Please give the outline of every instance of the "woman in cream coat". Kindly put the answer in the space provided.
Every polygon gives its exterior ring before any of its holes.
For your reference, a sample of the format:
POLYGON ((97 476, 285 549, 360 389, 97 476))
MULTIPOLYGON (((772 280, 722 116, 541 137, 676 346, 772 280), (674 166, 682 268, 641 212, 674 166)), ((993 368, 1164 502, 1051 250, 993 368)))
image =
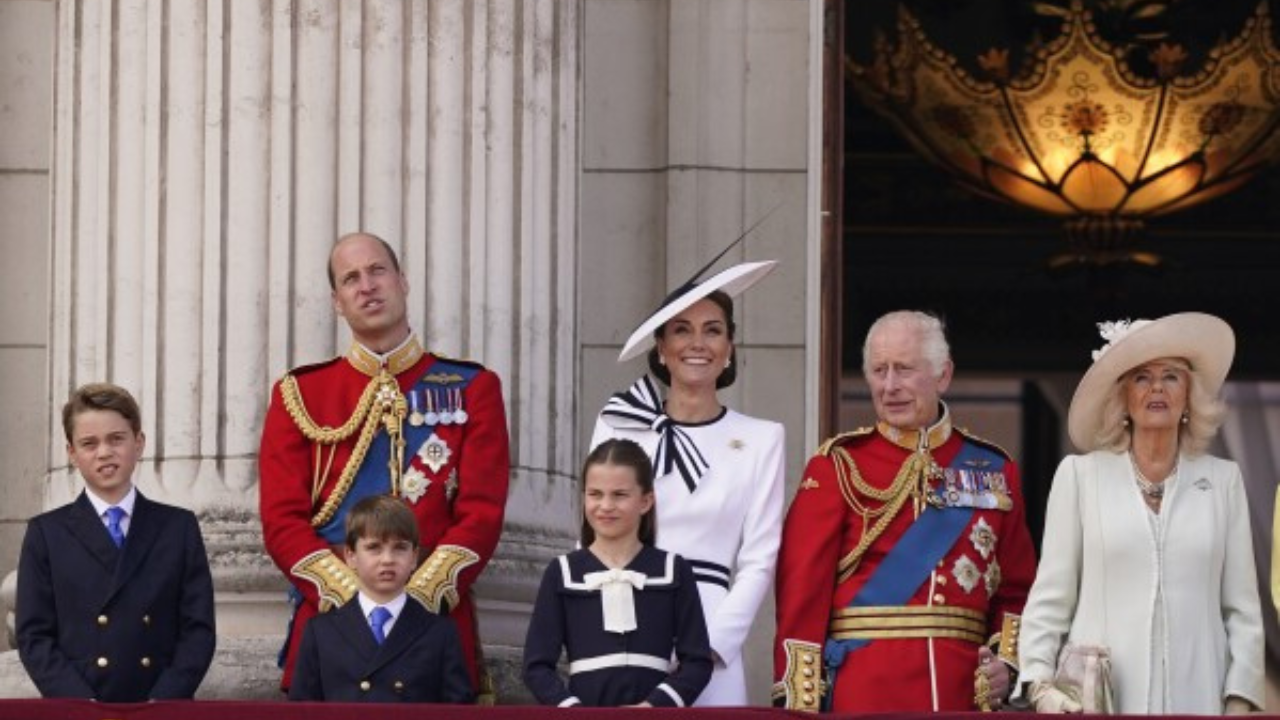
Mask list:
POLYGON ((1021 677, 1038 712, 1079 712, 1080 705, 1050 684, 1064 643, 1108 646, 1116 712, 1127 714, 1232 714, 1262 708, 1264 640, 1244 486, 1237 464, 1202 453, 1222 420, 1223 409, 1217 395, 1232 360, 1235 335, 1218 317, 1185 312, 1152 321, 1102 324, 1105 345, 1077 389, 1068 415, 1071 440, 1089 454, 1065 457, 1057 471, 1049 499, 1041 563, 1024 612, 1020 645, 1021 677))

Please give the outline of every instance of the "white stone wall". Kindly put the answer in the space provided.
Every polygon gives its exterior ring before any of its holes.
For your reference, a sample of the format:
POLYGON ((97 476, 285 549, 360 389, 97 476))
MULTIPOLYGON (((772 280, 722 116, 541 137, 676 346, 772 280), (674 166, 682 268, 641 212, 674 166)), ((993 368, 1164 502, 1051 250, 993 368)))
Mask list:
MULTIPOLYGON (((0 0, 0 257, 4 258, 5 276, 0 285, 0 406, 0 456, 4 458, 4 474, 0 478, 0 578, 15 568, 27 518, 41 510, 40 491, 48 447, 64 448, 59 435, 51 445, 47 430, 51 413, 48 386, 49 213, 54 13, 53 0, 0 0)), ((0 633, 0 651, 8 647, 8 631, 0 633)))

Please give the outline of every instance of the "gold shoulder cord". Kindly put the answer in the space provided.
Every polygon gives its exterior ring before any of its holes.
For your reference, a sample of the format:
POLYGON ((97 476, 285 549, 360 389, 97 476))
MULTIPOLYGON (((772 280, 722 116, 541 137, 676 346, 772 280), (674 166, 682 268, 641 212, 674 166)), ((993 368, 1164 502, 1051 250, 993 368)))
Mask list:
MULTIPOLYGON (((405 444, 401 431, 403 420, 407 413, 407 404, 394 377, 384 370, 369 382, 362 394, 353 413, 344 424, 336 428, 318 425, 307 412, 296 379, 287 373, 280 383, 284 406, 297 426, 306 438, 319 445, 333 446, 350 438, 359 427, 360 433, 355 446, 332 492, 311 521, 312 527, 319 527, 330 521, 347 494, 381 423, 385 427, 392 442, 393 450, 388 461, 392 495, 399 495, 399 481, 405 444)), ((313 497, 317 495, 323 476, 313 478, 313 497)))
POLYGON ((837 474, 839 487, 845 500, 852 509, 861 516, 863 523, 863 534, 857 546, 839 561, 837 582, 843 583, 853 574, 866 550, 878 539, 909 498, 923 496, 932 460, 927 453, 915 452, 905 461, 889 487, 882 490, 869 485, 861 476, 851 455, 843 448, 836 448, 831 458, 837 474), (861 501, 860 496, 881 503, 877 508, 870 507, 861 501), (868 531, 867 526, 872 517, 876 519, 874 524, 868 531))

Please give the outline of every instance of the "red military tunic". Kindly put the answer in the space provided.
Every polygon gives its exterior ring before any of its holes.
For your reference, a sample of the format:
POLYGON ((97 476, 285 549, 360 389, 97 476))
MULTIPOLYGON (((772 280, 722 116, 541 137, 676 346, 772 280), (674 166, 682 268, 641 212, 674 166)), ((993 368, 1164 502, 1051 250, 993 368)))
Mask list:
MULTIPOLYGON (((777 570, 777 624, 774 698, 789 708, 816 711, 821 701, 823 648, 832 635, 857 627, 868 644, 847 654, 835 675, 831 709, 837 712, 974 711, 978 645, 1001 630, 1005 613, 1020 614, 1035 572, 1035 557, 1026 523, 1017 467, 1009 460, 1003 465, 1003 493, 1012 503, 1009 510, 975 508, 968 524, 903 607, 847 610, 850 603, 924 508, 916 497, 907 497, 895 515, 885 507, 893 502, 870 497, 856 488, 849 468, 835 457, 845 450, 865 485, 878 491, 890 488, 919 443, 919 432, 902 434, 886 427, 856 431, 831 440, 810 461, 786 518, 777 570), (880 517, 893 516, 879 536, 868 545, 855 565, 851 554, 880 517)), ((952 430, 947 414, 929 433, 931 458, 941 467, 948 468, 966 442, 976 441, 952 430)), ((1003 451, 977 440, 981 446, 1007 460, 1003 451)), ((932 490, 944 481, 937 474, 928 483, 932 490)))
MULTIPOLYGON (((499 378, 494 373, 469 362, 443 361, 426 353, 413 337, 386 357, 385 391, 379 395, 369 388, 381 371, 379 360, 357 344, 346 357, 292 371, 274 387, 264 426, 260 452, 260 506, 266 550, 304 598, 291 626, 282 687, 288 688, 303 629, 311 616, 349 600, 356 591, 354 574, 341 559, 340 539, 332 544, 318 534, 323 525, 342 522, 345 506, 339 504, 354 484, 349 476, 359 469, 351 460, 367 423, 350 424, 367 389, 373 397, 367 416, 387 402, 385 415, 408 416, 406 392, 433 382, 446 383, 435 397, 449 408, 465 410, 465 423, 435 424, 433 442, 403 449, 404 477, 396 480, 387 469, 385 494, 398 490, 417 518, 424 561, 409 581, 409 593, 433 612, 448 612, 456 621, 476 691, 483 675, 478 659, 478 640, 470 588, 494 552, 501 531, 509 477, 508 437, 499 378), (473 377, 460 388, 459 365, 473 377)), ((388 418, 372 422, 368 435, 388 435, 388 418)), ((388 463, 369 454, 362 463, 388 463)))

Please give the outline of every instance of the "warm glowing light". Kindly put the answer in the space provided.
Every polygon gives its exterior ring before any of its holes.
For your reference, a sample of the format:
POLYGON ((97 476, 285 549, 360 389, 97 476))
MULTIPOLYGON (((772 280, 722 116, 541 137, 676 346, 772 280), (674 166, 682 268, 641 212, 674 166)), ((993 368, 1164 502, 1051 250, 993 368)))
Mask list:
POLYGON ((1280 71, 1280 54, 1274 46, 1267 4, 1263 1, 1237 37, 1209 53, 1205 68, 1186 70, 1187 53, 1178 45, 1162 44, 1149 54, 1158 77, 1139 77, 1130 70, 1121 53, 1096 34, 1091 16, 1077 1, 1065 21, 1061 35, 1039 51, 1018 74, 1009 69, 1009 50, 995 47, 976 58, 982 78, 963 71, 954 57, 931 43, 907 9, 900 10, 898 43, 881 43, 870 66, 850 65, 852 82, 867 103, 890 119, 923 153, 977 192, 1058 216, 1089 219, 1071 227, 1096 235, 1132 237, 1143 219, 1202 202, 1234 189, 1280 155, 1280 71))

